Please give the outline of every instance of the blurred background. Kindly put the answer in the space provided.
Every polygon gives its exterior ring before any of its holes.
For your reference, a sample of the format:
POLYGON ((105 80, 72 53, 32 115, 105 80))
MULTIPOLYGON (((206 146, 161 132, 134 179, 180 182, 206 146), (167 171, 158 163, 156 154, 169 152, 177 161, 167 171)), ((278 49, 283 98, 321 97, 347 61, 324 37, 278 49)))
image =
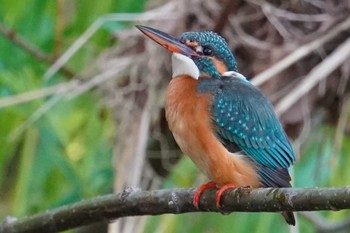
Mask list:
MULTIPOLYGON (((113 0, 94 1, 74 0, 28 0, 24 1, 0 0, 0 219, 10 216, 22 217, 103 194, 122 191, 126 186, 147 189, 163 189, 179 187, 196 187, 207 181, 190 160, 179 151, 164 118, 164 93, 171 76, 170 54, 141 34, 133 25, 140 24, 151 26, 176 36, 185 31, 214 30, 227 39, 237 59, 240 72, 261 88, 273 103, 294 147, 297 160, 292 170, 294 187, 345 186, 350 183, 350 100, 349 96, 350 58, 350 2, 346 0, 248 0, 195 0, 191 1, 113 0)), ((138 232, 201 233, 250 232, 350 232, 350 211, 298 213, 297 227, 290 229, 278 213, 234 213, 228 216, 211 213, 203 213, 127 218, 109 224, 105 222, 67 232, 133 233, 138 232)))

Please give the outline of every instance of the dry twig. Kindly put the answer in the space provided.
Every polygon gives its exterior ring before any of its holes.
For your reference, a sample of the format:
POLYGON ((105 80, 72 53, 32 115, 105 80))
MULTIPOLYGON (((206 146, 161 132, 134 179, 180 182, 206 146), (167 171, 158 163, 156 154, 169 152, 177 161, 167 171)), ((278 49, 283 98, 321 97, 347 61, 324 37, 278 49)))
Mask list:
POLYGON ((68 61, 87 41, 107 22, 119 22, 123 21, 123 22, 127 21, 128 22, 146 20, 151 20, 155 18, 159 19, 168 20, 174 19, 175 15, 169 14, 165 9, 169 7, 175 3, 171 2, 161 7, 161 9, 155 9, 151 11, 143 13, 121 13, 105 15, 98 18, 66 51, 66 52, 59 57, 55 62, 47 71, 44 75, 44 79, 49 79, 68 62, 68 61), (167 14, 160 14, 162 8, 167 14))
POLYGON ((253 84, 259 86, 266 82, 273 77, 289 67, 301 59, 317 49, 321 47, 326 43, 333 39, 337 36, 342 32, 350 29, 350 16, 348 18, 318 39, 311 42, 302 46, 297 49, 292 53, 268 69, 264 71, 256 76, 251 80, 253 84))
POLYGON ((347 59, 350 57, 350 39, 348 39, 342 44, 331 54, 322 62, 310 71, 309 75, 302 80, 295 88, 276 105, 276 113, 280 115, 284 113, 287 110, 297 101, 323 79, 324 79, 347 59))

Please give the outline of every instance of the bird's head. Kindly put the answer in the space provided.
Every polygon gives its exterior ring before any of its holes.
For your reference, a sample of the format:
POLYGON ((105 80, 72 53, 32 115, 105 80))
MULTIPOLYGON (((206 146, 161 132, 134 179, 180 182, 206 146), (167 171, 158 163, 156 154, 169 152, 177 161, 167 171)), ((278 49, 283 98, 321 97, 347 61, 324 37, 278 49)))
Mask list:
POLYGON ((188 75, 195 79, 198 79, 200 75, 216 78, 220 78, 225 73, 229 71, 238 72, 237 69, 236 61, 224 38, 213 32, 186 32, 180 35, 179 38, 175 38, 161 31, 145 26, 135 26, 146 35, 162 46, 164 47, 173 53, 172 59, 173 77, 181 75, 188 75))

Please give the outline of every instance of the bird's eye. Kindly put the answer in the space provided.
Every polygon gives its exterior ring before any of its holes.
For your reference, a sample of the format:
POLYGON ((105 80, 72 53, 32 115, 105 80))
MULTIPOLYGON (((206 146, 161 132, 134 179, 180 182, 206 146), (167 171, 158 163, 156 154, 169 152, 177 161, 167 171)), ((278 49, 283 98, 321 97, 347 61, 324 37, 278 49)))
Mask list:
POLYGON ((203 52, 202 50, 203 55, 208 56, 214 55, 213 54, 213 50, 211 48, 207 47, 203 47, 203 52))

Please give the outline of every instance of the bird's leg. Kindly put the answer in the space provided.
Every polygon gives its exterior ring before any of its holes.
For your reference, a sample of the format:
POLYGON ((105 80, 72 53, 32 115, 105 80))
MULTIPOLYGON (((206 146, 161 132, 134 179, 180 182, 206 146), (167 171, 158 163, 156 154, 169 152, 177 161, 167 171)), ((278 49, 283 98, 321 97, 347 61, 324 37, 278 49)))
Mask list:
POLYGON ((221 207, 220 203, 222 195, 226 190, 231 189, 235 189, 236 187, 235 185, 229 184, 228 185, 224 185, 220 187, 220 188, 216 193, 216 206, 219 210, 221 207))
POLYGON ((203 192, 207 189, 213 188, 217 188, 217 184, 215 182, 211 181, 212 182, 209 182, 200 186, 195 192, 193 199, 193 204, 197 209, 199 208, 199 204, 200 198, 203 192))

